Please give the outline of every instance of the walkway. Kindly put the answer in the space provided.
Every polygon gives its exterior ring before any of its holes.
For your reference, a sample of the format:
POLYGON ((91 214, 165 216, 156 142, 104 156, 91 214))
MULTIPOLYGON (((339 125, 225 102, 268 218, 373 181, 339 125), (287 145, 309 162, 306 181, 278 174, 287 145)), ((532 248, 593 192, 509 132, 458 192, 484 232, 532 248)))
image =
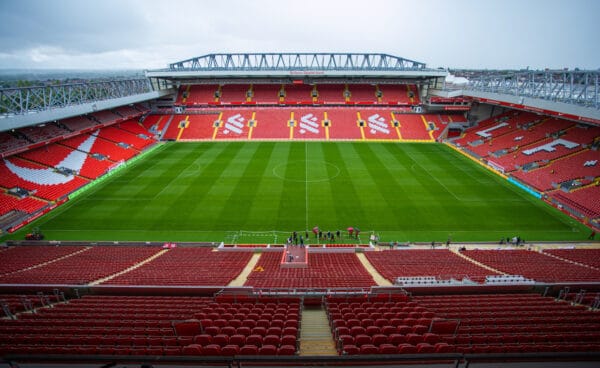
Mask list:
POLYGON ((300 343, 300 348, 299 355, 304 356, 336 356, 338 355, 325 310, 321 307, 306 307, 302 312, 300 343))

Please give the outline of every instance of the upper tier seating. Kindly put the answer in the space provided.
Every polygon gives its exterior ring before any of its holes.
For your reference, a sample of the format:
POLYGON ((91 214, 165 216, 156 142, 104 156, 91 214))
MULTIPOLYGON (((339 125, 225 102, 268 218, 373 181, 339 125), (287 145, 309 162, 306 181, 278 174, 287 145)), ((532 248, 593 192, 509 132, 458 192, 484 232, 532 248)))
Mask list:
POLYGON ((302 84, 296 85, 292 84, 288 84, 284 86, 285 90, 285 94, 284 103, 287 104, 308 103, 312 103, 312 94, 313 86, 309 85, 302 84))
POLYGON ((498 353, 594 351, 600 349, 600 335, 597 331, 600 326, 600 315, 581 306, 574 306, 554 299, 533 294, 500 294, 496 295, 457 295, 419 296, 412 298, 419 305, 436 314, 431 327, 432 331, 437 333, 439 340, 451 346, 451 352, 466 353, 498 353))
MULTIPOLYGON (((418 99, 414 96, 412 102, 408 93, 408 88, 406 85, 386 84, 379 84, 378 88, 381 93, 381 101, 384 103, 390 103, 395 104, 397 103, 406 105, 409 104, 415 104, 418 99)), ((411 85, 411 90, 416 96, 416 87, 411 85)))
POLYGON ((318 97, 318 101, 321 101, 325 104, 343 104, 347 101, 344 95, 345 87, 343 84, 318 84, 317 87, 318 97))
POLYGON ((349 100, 356 103, 373 103, 377 102, 376 91, 374 85, 364 84, 349 84, 348 89, 351 95, 349 100))
POLYGON ((43 125, 20 128, 19 131, 23 134, 32 142, 39 142, 48 141, 54 138, 70 133, 69 131, 64 129, 60 127, 54 123, 43 124, 43 125))
POLYGON ((537 252, 525 250, 512 250, 469 250, 463 251, 464 255, 495 269, 510 274, 517 275, 543 282, 553 282, 600 281, 600 270, 596 270, 559 260, 559 259, 537 252))
MULTIPOLYGON (((189 90, 187 99, 184 99, 184 103, 189 106, 192 105, 205 104, 210 103, 215 101, 215 94, 219 89, 219 85, 195 85, 191 86, 189 90)), ((185 89, 185 86, 182 86, 182 89, 185 89)))
POLYGON ((343 355, 368 354, 393 354, 449 352, 438 350, 437 343, 442 341, 437 333, 428 332, 432 322, 436 318, 436 314, 412 301, 402 300, 403 295, 398 295, 400 300, 389 298, 385 301, 352 300, 331 297, 327 299, 327 312, 331 329, 338 344, 338 352, 343 355))
POLYGON ((250 86, 247 84, 227 84, 222 86, 221 91, 221 96, 219 100, 222 103, 230 103, 234 104, 246 102, 247 98, 247 93, 250 86))
POLYGON ((9 132, 0 132, 0 153, 12 151, 19 148, 24 147, 31 143, 23 137, 18 137, 14 135, 9 132))
POLYGON ((369 252, 365 253, 366 257, 380 274, 391 282, 395 282, 398 277, 429 276, 434 276, 439 279, 446 280, 453 278, 460 281, 465 277, 477 282, 484 282, 486 275, 495 275, 496 273, 478 266, 477 265, 462 258, 448 250, 441 249, 431 250, 424 250, 412 249, 410 250, 388 250, 381 252, 369 252))
POLYGON ((108 246, 95 246, 66 258, 35 268, 14 273, 0 276, 0 283, 11 284, 85 284, 114 274, 138 263, 159 252, 160 248, 150 247, 108 246))
POLYGON ((252 100, 258 104, 279 104, 279 91, 281 86, 277 84, 253 84, 253 95, 252 100))
POLYGON ((78 132, 97 125, 97 123, 86 116, 77 116, 69 119, 61 120, 61 123, 69 129, 74 132, 78 132))
POLYGON ((204 297, 158 296, 97 296, 87 295, 79 299, 71 300, 67 303, 54 304, 52 308, 39 308, 35 314, 21 314, 17 320, 0 319, 0 355, 11 354, 55 354, 159 356, 182 355, 226 356, 231 355, 295 355, 297 348, 300 309, 297 297, 285 301, 273 298, 262 298, 240 302, 223 302, 204 297))
POLYGON ((102 110, 104 111, 99 111, 91 114, 92 118, 102 123, 109 123, 123 120, 123 118, 117 115, 111 111, 109 110, 102 110))
POLYGON ((169 249, 165 254, 142 266, 115 278, 107 282, 107 284, 134 285, 226 285, 239 275, 252 256, 249 252, 214 252, 212 248, 180 248, 169 249))
POLYGON ((308 253, 308 268, 279 268, 282 257, 282 252, 262 253, 254 271, 249 275, 246 285, 267 288, 335 288, 358 287, 369 287, 375 285, 373 279, 360 262, 354 253, 308 253))
POLYGON ((142 113, 136 109, 132 106, 120 106, 114 110, 114 112, 126 119, 131 119, 141 115, 142 113))

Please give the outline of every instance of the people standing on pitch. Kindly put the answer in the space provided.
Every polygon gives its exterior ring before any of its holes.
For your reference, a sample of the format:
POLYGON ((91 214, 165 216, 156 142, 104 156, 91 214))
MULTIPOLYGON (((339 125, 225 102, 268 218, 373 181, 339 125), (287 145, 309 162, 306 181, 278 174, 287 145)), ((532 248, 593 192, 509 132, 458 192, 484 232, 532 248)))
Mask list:
POLYGON ((341 231, 339 230, 337 230, 336 233, 337 238, 340 239, 341 239, 341 231))
POLYGON ((304 245, 304 239, 302 235, 300 235, 300 245, 303 249, 304 245))

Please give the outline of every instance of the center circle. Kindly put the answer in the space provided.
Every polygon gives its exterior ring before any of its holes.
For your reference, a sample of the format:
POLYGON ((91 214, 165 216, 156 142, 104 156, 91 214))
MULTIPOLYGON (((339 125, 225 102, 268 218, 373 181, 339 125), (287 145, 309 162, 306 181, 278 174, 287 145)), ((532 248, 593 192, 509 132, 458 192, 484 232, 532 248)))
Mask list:
POLYGON ((322 182, 331 180, 340 175, 340 170, 338 166, 332 163, 326 161, 312 160, 292 160, 278 165, 273 168, 273 175, 283 180, 288 181, 305 183, 322 182))

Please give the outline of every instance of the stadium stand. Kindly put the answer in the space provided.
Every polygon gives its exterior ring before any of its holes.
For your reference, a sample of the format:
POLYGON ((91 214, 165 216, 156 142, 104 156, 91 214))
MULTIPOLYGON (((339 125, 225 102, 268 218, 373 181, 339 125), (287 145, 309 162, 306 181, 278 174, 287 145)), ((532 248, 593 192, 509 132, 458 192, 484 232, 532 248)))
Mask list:
POLYGON ((104 111, 99 111, 94 113, 90 115, 93 119, 103 124, 107 124, 123 120, 123 118, 109 110, 102 110, 104 111))
POLYGON ((279 104, 280 99, 279 96, 280 85, 258 84, 253 84, 252 88, 253 92, 252 100, 258 104, 279 104))
MULTIPOLYGON (((346 139, 362 139, 361 131, 361 127, 359 127, 357 112, 353 109, 341 108, 332 108, 328 109, 328 118, 331 122, 332 128, 330 132, 330 138, 343 140, 346 139)), ((362 124, 366 126, 366 122, 362 124)))
POLYGON ((90 119, 86 116, 77 116, 79 117, 68 118, 70 119, 61 120, 60 123, 64 125, 68 129, 73 132, 77 132, 87 130, 94 127, 97 123, 90 119))
POLYGON ((285 104, 289 104, 293 105, 298 104, 312 104, 312 94, 313 86, 304 84, 288 84, 284 86, 285 97, 284 100, 285 104))
POLYGON ((317 87, 318 97, 318 101, 322 101, 324 105, 325 104, 343 104, 347 101, 344 95, 345 87, 343 84, 318 84, 317 87))
POLYGON ((114 110, 115 113, 122 117, 126 119, 132 119, 141 115, 142 114, 139 110, 135 109, 133 105, 129 106, 121 106, 115 109, 114 110))
POLYGON ((558 303, 552 298, 531 294, 516 295, 512 294, 499 294, 495 295, 461 295, 419 296, 412 298, 415 302, 436 314, 437 319, 433 319, 430 331, 437 332, 438 341, 448 344, 450 350, 462 353, 510 353, 556 351, 590 351, 599 349, 599 336, 597 332, 600 316, 596 313, 582 306, 574 306, 567 303, 558 303), (445 321, 454 321, 455 329, 445 329, 445 321))
POLYGON ((202 140, 211 139, 214 132, 214 126, 215 122, 218 118, 218 115, 212 114, 205 114, 201 115, 186 115, 184 120, 180 121, 177 139, 186 140, 193 140, 198 139, 202 140))
POLYGON ((554 192, 550 193, 551 198, 555 199, 562 203, 564 206, 569 207, 589 219, 595 219, 600 217, 600 187, 595 183, 566 193, 559 190, 554 192))
POLYGON ((522 275, 528 278, 543 282, 560 282, 589 281, 598 282, 600 279, 600 270, 593 269, 558 259, 535 251, 511 249, 505 250, 468 250, 461 252, 466 256, 490 267, 509 274, 518 275, 522 275))
POLYGON ((381 252, 369 252, 365 253, 366 257, 380 274, 393 283, 398 277, 429 276, 433 276, 438 279, 443 280, 455 279, 459 281, 466 277, 472 280, 480 283, 484 281, 486 276, 498 274, 483 268, 463 258, 448 250, 441 249, 427 250, 412 249, 410 250, 388 250, 381 252))
POLYGON ((582 264, 599 269, 600 269, 600 249, 546 249, 542 252, 564 259, 582 264))
MULTIPOLYGON (((433 140, 430 134, 430 121, 425 115, 403 114, 395 114, 395 118, 399 121, 401 128, 401 132, 403 139, 410 140, 433 140)), ((435 124, 432 122, 433 126, 435 124)))
POLYGON ((108 281, 107 284, 131 285, 226 285, 241 273, 244 267, 250 259, 252 253, 244 252, 216 252, 211 248, 183 248, 182 247, 167 250, 163 255, 140 267, 108 281))
POLYGON ((36 149, 22 153, 19 156, 28 160, 43 164, 52 167, 57 167, 69 155, 75 151, 64 146, 56 144, 51 144, 40 148, 36 149))
POLYGON ((159 135, 163 133, 163 130, 165 126, 174 115, 149 115, 144 118, 142 123, 143 127, 147 128, 147 131, 155 135, 159 135))
POLYGON ((255 118, 257 123, 257 128, 253 131, 252 138, 255 139, 290 139, 290 128, 289 123, 291 119, 290 109, 257 109, 255 118))
POLYGON ((219 302, 212 298, 202 297, 155 297, 105 296, 86 296, 65 304, 56 304, 51 308, 41 308, 37 314, 22 314, 18 320, 0 320, 0 354, 75 354, 84 355, 97 354, 120 355, 202 355, 213 356, 237 354, 268 355, 293 355, 296 351, 297 327, 300 311, 298 299, 291 299, 286 301, 264 298, 258 301, 249 301, 242 303, 219 302))
POLYGON ((598 152, 587 149, 556 159, 550 160, 547 164, 542 162, 538 168, 534 167, 525 171, 523 169, 511 173, 514 177, 530 185, 540 191, 548 191, 556 188, 561 183, 578 179, 585 180, 600 177, 600 165, 596 164, 590 164, 598 160, 598 152))
POLYGON ((25 139, 25 137, 14 132, 0 132, 0 153, 4 154, 5 153, 13 151, 26 146, 31 143, 25 139))
POLYGON ((362 104, 372 104, 377 102, 376 90, 374 85, 362 84, 348 84, 348 90, 350 93, 350 101, 355 103, 362 104))
POLYGON ((152 247, 97 246, 86 248, 78 253, 66 258, 57 260, 38 267, 0 276, 0 283, 7 284, 73 284, 80 285, 89 283, 127 269, 159 252, 160 248, 152 247))
MULTIPOLYGON (((89 152, 93 154, 100 154, 114 162, 123 161, 127 160, 136 155, 138 151, 130 147, 126 148, 122 146, 117 143, 106 140, 101 138, 95 140, 89 152)), ((98 130, 91 135, 96 136, 98 135, 98 130)))
POLYGON ((135 120, 133 118, 122 123, 119 123, 115 126, 118 128, 127 131, 127 132, 135 134, 140 137, 143 136, 149 136, 149 133, 147 129, 146 129, 139 123, 135 120))
POLYGON ((34 143, 48 141, 61 136, 69 133, 69 131, 59 126, 55 123, 49 123, 41 126, 31 127, 27 127, 19 129, 19 132, 23 134, 31 143, 34 143))
POLYGON ((0 275, 6 275, 18 271, 38 266, 51 261, 54 261, 63 257, 68 256, 85 249, 83 246, 62 246, 58 247, 54 246, 33 246, 29 247, 12 247, 8 248, 1 253, 2 255, 3 262, 0 262, 0 275))
POLYGON ((179 98, 181 98, 181 103, 188 106, 199 105, 204 105, 217 101, 216 93, 221 90, 218 85, 208 84, 210 85, 200 85, 182 86, 180 89, 179 98), (184 92, 187 91, 187 97, 186 99, 184 92))
POLYGON ((226 104, 241 104, 245 102, 248 96, 247 94, 249 90, 249 84, 226 84, 221 87, 221 91, 220 102, 226 104))
POLYGON ((152 144, 153 141, 149 139, 140 137, 134 134, 118 128, 114 126, 109 126, 111 127, 106 127, 99 130, 98 137, 108 140, 121 145, 125 145, 130 146, 136 149, 136 150, 140 150, 149 145, 152 144))
MULTIPOLYGON (((409 99, 407 87, 405 85, 385 84, 379 84, 378 89, 381 94, 381 102, 389 104, 396 104, 407 105, 411 104, 410 97, 409 99)), ((416 90, 416 87, 413 87, 413 90, 416 90)))
POLYGON ((47 205, 47 203, 38 199, 32 197, 20 198, 6 193, 0 192, 0 216, 4 215, 12 211, 22 211, 30 214, 34 213, 47 205))
POLYGON ((19 187, 27 190, 36 196, 50 200, 56 200, 74 191, 89 182, 85 179, 74 175, 55 172, 54 169, 15 157, 9 159, 5 159, 0 165, 0 186, 7 188, 19 187))
POLYGON ((255 269, 249 276, 246 285, 264 288, 334 288, 357 287, 369 287, 375 285, 373 279, 353 253, 308 253, 308 268, 280 268, 282 256, 281 252, 262 253, 255 269))
POLYGON ((213 129, 212 138, 217 139, 227 140, 234 139, 251 139, 251 131, 254 131, 254 126, 250 127, 251 124, 255 125, 256 121, 251 122, 255 113, 249 109, 228 109, 221 114, 214 120, 219 122, 219 127, 215 129, 213 121, 213 129))

